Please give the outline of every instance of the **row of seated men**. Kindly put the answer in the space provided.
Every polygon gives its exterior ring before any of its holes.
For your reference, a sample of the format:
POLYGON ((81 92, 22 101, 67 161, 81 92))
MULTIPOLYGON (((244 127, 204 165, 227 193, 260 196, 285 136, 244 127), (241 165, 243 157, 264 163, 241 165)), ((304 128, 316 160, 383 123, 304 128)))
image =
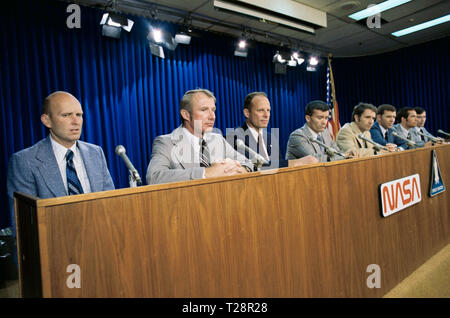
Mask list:
MULTIPOLYGON (((278 136, 270 134, 267 130, 271 114, 270 102, 264 92, 253 92, 245 98, 243 112, 246 120, 242 126, 225 139, 221 134, 213 132, 215 121, 216 99, 209 90, 197 89, 186 92, 180 102, 180 113, 182 124, 170 134, 159 136, 153 142, 151 158, 147 171, 146 180, 148 184, 153 184, 230 175, 252 172, 260 168, 262 162, 249 160, 251 149, 264 159, 262 169, 301 165, 376 154, 375 146, 361 138, 359 134, 386 147, 380 152, 412 148, 404 140, 409 138, 421 147, 428 141, 415 129, 418 124, 426 136, 430 134, 424 130, 425 111, 408 108, 401 109, 396 116, 396 109, 390 105, 382 105, 376 109, 373 105, 361 103, 354 108, 352 122, 344 125, 339 132, 336 144, 326 129, 329 113, 328 105, 321 101, 312 101, 306 106, 304 126, 291 133, 288 143, 286 155, 279 154, 278 136), (394 138, 391 134, 394 130, 405 139, 394 138), (248 148, 240 148, 238 140, 242 140, 248 148), (395 117, 399 123, 393 127, 395 117), (418 120, 417 110, 422 117, 418 120)), ((9 160, 7 178, 7 190, 12 214, 14 192, 20 192, 42 198, 47 198, 109 190, 115 187, 109 172, 103 151, 100 147, 80 140, 83 121, 83 110, 78 100, 69 93, 58 91, 48 96, 43 102, 41 121, 50 133, 47 137, 30 147, 13 154, 9 160)))

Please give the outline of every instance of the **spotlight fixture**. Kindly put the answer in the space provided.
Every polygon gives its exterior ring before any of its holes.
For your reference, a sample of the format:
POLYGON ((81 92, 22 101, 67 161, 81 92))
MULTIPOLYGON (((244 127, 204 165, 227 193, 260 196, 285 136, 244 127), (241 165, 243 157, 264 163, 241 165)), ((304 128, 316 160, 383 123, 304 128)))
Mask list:
POLYGON ((291 59, 294 59, 297 63, 297 65, 301 65, 304 61, 304 57, 303 59, 300 54, 298 52, 294 51, 291 56, 291 59))
POLYGON ((102 35, 105 36, 115 38, 120 38, 121 32, 122 29, 128 32, 130 32, 135 22, 120 15, 113 13, 105 13, 102 17, 100 25, 104 26, 102 28, 102 35))
POLYGON ((182 31, 180 32, 178 32, 175 36, 175 40, 178 44, 182 44, 189 45, 191 40, 191 36, 188 34, 182 31))
POLYGON ((154 28, 152 27, 147 37, 147 39, 152 42, 150 43, 156 44, 162 46, 172 51, 176 49, 178 42, 172 37, 171 33, 162 29, 158 28, 154 28))
POLYGON ((239 40, 236 48, 233 55, 243 57, 247 57, 248 51, 247 42, 245 38, 243 38, 239 40))
POLYGON ((278 50, 273 57, 272 62, 275 63, 279 63, 283 64, 286 63, 286 59, 284 59, 282 55, 281 55, 278 50))
POLYGON ((161 46, 150 42, 149 45, 151 53, 151 54, 164 59, 165 57, 163 47, 161 46))
POLYGON ((308 59, 309 66, 317 66, 319 62, 318 58, 314 56, 311 56, 309 60, 308 59))

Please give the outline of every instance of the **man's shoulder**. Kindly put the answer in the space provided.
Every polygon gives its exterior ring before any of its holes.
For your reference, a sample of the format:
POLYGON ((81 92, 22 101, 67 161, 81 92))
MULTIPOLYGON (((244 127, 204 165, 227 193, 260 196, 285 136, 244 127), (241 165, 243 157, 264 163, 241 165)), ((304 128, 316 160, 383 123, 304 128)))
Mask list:
POLYGON ((27 158, 34 157, 39 150, 44 146, 47 141, 46 137, 33 145, 31 146, 16 152, 10 156, 12 157, 10 158, 27 158))
POLYGON ((305 125, 293 131, 290 136, 294 137, 297 136, 307 137, 308 133, 307 128, 308 130, 306 123, 305 125))

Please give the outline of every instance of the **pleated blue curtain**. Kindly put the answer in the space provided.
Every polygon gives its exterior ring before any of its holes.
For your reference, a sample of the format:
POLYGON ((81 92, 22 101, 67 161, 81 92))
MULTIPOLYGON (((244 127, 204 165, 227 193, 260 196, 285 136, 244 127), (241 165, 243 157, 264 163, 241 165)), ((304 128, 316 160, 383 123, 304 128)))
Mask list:
MULTIPOLYGON (((26 1, 5 5, 0 12, 2 24, 0 31, 0 105, 1 109, 0 166, 1 211, 0 216, 0 228, 10 225, 6 194, 6 176, 8 159, 11 154, 32 145, 46 136, 47 132, 40 121, 41 102, 49 94, 57 90, 68 91, 78 98, 85 110, 82 140, 102 146, 112 177, 117 188, 128 187, 128 171, 114 151, 116 144, 124 145, 131 160, 143 178, 150 159, 152 141, 157 135, 169 133, 180 124, 178 104, 185 91, 199 87, 210 89, 217 98, 217 117, 216 126, 225 134, 227 128, 240 126, 243 121, 242 106, 244 98, 250 91, 265 91, 272 103, 272 114, 271 127, 280 128, 280 147, 284 154, 289 133, 304 124, 304 105, 312 99, 324 99, 326 91, 325 82, 325 66, 317 72, 306 72, 305 67, 288 69, 287 75, 274 75, 271 60, 276 48, 261 44, 250 48, 248 58, 234 57, 235 39, 204 33, 201 38, 193 38, 189 46, 179 45, 174 52, 165 51, 167 58, 161 59, 151 55, 146 39, 150 22, 144 18, 130 17, 136 22, 131 33, 123 32, 120 40, 102 37, 99 23, 103 11, 81 6, 81 29, 69 29, 66 25, 68 2, 43 0, 38 1, 26 1)), ((160 22, 161 26, 173 32, 177 26, 160 22)))
POLYGON ((341 118, 341 123, 350 121, 353 107, 360 101, 372 103, 376 106, 386 103, 394 105, 398 109, 405 106, 414 107, 422 107, 427 110, 427 121, 425 126, 431 133, 436 134, 438 129, 449 131, 449 106, 450 78, 450 64, 448 54, 450 37, 446 37, 442 39, 380 55, 364 57, 334 59, 333 64, 333 70, 335 77, 336 92, 341 118))

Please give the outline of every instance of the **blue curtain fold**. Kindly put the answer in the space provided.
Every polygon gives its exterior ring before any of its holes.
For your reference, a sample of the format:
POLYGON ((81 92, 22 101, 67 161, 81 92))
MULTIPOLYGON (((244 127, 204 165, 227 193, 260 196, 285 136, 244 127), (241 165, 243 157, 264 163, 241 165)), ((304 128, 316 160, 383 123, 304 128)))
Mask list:
MULTIPOLYGON (((150 158, 152 141, 157 135, 169 133, 180 124, 178 109, 179 102, 185 91, 199 87, 210 89, 217 97, 217 117, 216 126, 225 134, 227 128, 233 128, 241 125, 244 119, 242 111, 244 97, 251 91, 265 91, 271 101, 273 111, 271 127, 280 127, 280 147, 284 153, 289 133, 304 124, 304 106, 310 99, 325 99, 325 67, 314 73, 306 71, 304 66, 288 69, 287 75, 275 75, 271 61, 277 48, 259 43, 249 49, 248 59, 233 56, 236 40, 204 32, 201 37, 194 37, 188 47, 180 44, 174 52, 165 50, 166 58, 162 59, 151 55, 147 40, 150 23, 147 19, 130 16, 135 22, 131 33, 123 32, 120 40, 102 37, 100 22, 103 11, 81 6, 81 29, 69 29, 66 25, 68 2, 48 0, 34 1, 28 0, 5 5, 0 12, 3 24, 0 30, 0 87, 1 127, 0 185, 2 198, 1 203, 0 228, 10 225, 6 193, 6 176, 8 160, 11 154, 30 146, 46 136, 47 132, 40 121, 41 103, 47 95, 57 90, 68 91, 78 98, 84 109, 84 124, 81 139, 102 146, 116 188, 128 187, 128 171, 114 151, 117 144, 125 145, 129 158, 144 178, 150 158)), ((174 34, 178 26, 158 21, 160 25, 174 34)))
POLYGON ((394 105, 398 109, 405 107, 421 107, 427 110, 427 119, 425 126, 430 133, 437 134, 438 128, 449 132, 449 114, 450 70, 450 64, 448 55, 450 38, 448 36, 441 39, 379 55, 355 58, 342 58, 333 60, 333 71, 335 79, 336 94, 339 105, 341 124, 350 121, 353 107, 360 102, 368 102, 377 106, 385 103, 394 105))

